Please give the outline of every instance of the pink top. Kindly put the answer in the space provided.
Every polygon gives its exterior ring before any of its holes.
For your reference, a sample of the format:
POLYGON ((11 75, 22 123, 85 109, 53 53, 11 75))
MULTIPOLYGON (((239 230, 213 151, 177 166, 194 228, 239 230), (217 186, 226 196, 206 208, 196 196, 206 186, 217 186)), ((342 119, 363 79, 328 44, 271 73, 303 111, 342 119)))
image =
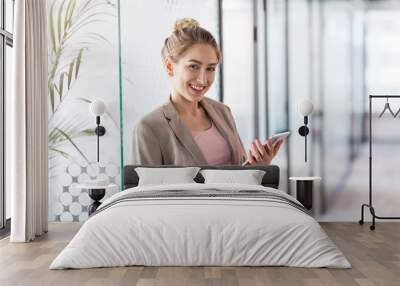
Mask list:
POLYGON ((203 131, 196 131, 190 130, 193 138, 206 160, 209 165, 218 165, 231 164, 231 151, 227 141, 225 139, 220 133, 213 123, 212 124, 211 128, 203 131))

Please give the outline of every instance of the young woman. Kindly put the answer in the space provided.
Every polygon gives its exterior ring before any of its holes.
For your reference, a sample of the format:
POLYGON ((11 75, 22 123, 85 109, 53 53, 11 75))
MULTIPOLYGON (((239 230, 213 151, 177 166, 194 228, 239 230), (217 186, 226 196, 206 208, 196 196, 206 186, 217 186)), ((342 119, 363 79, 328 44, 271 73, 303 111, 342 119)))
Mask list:
POLYGON ((240 165, 244 163, 255 165, 269 165, 284 141, 280 140, 273 144, 269 141, 264 146, 258 139, 254 139, 247 154, 244 149, 229 107, 205 96, 215 79, 216 68, 221 58, 221 53, 214 38, 209 31, 199 26, 198 22, 192 19, 185 18, 176 22, 172 33, 165 41, 162 51, 162 57, 165 69, 171 81, 173 89, 168 102, 142 118, 135 129, 133 146, 133 163, 143 165, 240 165))

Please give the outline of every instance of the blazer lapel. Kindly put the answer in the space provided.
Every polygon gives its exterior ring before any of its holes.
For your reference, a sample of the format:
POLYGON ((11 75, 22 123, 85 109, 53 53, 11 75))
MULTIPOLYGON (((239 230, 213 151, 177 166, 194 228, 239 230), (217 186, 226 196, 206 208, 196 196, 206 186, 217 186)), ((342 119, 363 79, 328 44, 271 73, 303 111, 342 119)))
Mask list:
POLYGON ((168 121, 169 125, 178 139, 189 153, 191 154, 196 164, 201 165, 207 165, 207 162, 204 157, 194 140, 190 132, 184 124, 179 118, 178 114, 173 104, 169 101, 163 105, 163 110, 164 114, 168 121))
POLYGON ((239 162, 238 145, 237 139, 235 135, 229 127, 226 122, 224 118, 216 112, 214 108, 208 103, 207 102, 205 98, 204 99, 200 101, 200 102, 203 107, 207 112, 210 117, 218 130, 221 134, 226 140, 231 150, 232 163, 235 164, 239 162))

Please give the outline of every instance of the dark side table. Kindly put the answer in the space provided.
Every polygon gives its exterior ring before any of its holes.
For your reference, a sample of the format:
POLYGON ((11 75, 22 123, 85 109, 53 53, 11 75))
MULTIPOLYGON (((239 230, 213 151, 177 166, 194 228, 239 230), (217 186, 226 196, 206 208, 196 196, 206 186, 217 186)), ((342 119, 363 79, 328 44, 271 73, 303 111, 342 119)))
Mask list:
POLYGON ((106 193, 107 188, 113 187, 117 185, 114 184, 109 184, 105 185, 96 186, 86 185, 80 185, 79 188, 86 189, 90 198, 91 198, 93 202, 88 207, 88 212, 89 216, 97 210, 97 209, 101 204, 100 200, 103 199, 106 193))
POLYGON ((296 198, 299 202, 303 204, 305 208, 309 210, 312 209, 313 201, 313 181, 316 180, 321 180, 321 177, 290 177, 289 180, 294 181, 296 181, 296 198))
POLYGON ((93 200, 92 204, 88 206, 88 211, 89 217, 93 212, 97 211, 96 210, 101 204, 100 200, 105 196, 107 186, 102 186, 98 187, 93 187, 87 188, 89 197, 93 200))

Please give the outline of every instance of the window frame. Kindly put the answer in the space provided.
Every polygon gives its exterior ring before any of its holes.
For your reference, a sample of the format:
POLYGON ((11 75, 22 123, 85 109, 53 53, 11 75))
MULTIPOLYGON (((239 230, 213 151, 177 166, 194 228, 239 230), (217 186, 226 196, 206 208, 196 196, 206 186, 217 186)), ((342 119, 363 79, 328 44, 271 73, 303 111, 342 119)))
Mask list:
MULTIPOLYGON (((0 4, 1 8, 0 12, 2 15, 0 23, 0 56, 1 62, 0 71, 0 122, 1 126, 0 135, 0 237, 6 235, 10 230, 10 219, 6 219, 6 200, 5 177, 5 131, 6 126, 5 117, 5 108, 6 100, 5 102, 6 84, 6 62, 7 56, 6 52, 7 46, 13 49, 13 34, 6 30, 6 23, 7 17, 6 13, 5 0, 0 0, 0 4)), ((14 14, 15 1, 16 0, 12 0, 13 9, 12 10, 14 14)))

